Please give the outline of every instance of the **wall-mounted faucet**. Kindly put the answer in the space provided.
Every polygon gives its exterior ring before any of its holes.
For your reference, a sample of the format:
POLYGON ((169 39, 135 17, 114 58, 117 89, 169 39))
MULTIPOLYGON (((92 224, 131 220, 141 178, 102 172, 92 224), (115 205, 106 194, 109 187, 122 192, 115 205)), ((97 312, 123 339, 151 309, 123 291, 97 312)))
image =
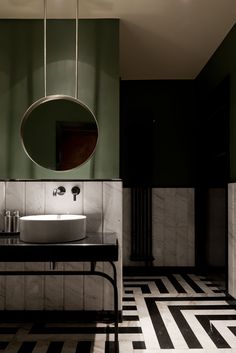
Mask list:
POLYGON ((72 187, 71 191, 73 195, 73 200, 76 201, 76 196, 79 195, 80 191, 80 188, 77 186, 73 186, 75 187, 72 187))
POLYGON ((64 195, 66 191, 65 187, 61 186, 59 186, 59 187, 53 190, 53 196, 62 195, 64 195))

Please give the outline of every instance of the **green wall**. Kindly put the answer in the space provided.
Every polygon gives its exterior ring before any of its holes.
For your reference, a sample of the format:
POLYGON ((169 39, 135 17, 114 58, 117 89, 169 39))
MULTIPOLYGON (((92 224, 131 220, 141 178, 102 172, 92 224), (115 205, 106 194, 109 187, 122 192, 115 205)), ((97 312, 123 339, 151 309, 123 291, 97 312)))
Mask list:
MULTIPOLYGON (((78 76, 79 82, 78 93, 79 99, 91 109, 97 118, 99 127, 99 142, 95 153, 92 159, 82 166, 71 171, 65 172, 54 172, 38 166, 32 162, 26 155, 21 144, 20 133, 20 126, 22 117, 27 108, 38 99, 44 96, 43 51, 43 20, 0 20, 0 121, 1 125, 0 134, 0 179, 70 179, 74 178, 101 179, 119 178, 119 37, 119 20, 79 20, 79 67, 78 76)), ((75 20, 47 20, 47 95, 56 94, 75 95, 75 20)))
POLYGON ((230 153, 230 181, 236 181, 236 24, 228 34, 222 43, 216 51, 209 61, 195 80, 199 99, 205 100, 203 99, 212 93, 213 90, 229 75, 230 81, 230 147, 229 145, 230 153))

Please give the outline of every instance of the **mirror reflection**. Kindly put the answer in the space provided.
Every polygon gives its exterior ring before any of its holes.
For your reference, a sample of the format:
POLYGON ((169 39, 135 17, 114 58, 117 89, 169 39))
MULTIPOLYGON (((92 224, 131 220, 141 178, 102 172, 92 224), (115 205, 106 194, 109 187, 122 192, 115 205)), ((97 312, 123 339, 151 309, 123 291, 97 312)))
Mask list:
POLYGON ((37 164, 45 168, 57 171, 63 171, 73 169, 85 163, 94 153, 98 139, 98 127, 96 119, 94 115, 87 106, 76 99, 72 97, 63 95, 55 95, 42 98, 29 107, 23 117, 21 128, 21 134, 23 146, 29 157, 37 164))

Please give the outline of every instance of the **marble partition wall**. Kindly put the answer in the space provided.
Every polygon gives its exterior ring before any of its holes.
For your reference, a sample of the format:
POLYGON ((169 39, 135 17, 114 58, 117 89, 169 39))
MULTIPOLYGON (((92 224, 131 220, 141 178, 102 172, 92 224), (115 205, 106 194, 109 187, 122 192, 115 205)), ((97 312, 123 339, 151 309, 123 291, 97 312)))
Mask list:
MULTIPOLYGON (((194 188, 152 188, 152 233, 153 255, 154 257, 153 266, 195 266, 195 253, 194 242, 195 238, 194 223, 194 188)), ((123 191, 123 242, 124 246, 123 253, 123 266, 140 266, 144 263, 138 262, 130 261, 131 227, 131 210, 130 189, 126 188, 123 191)))
MULTIPOLYGON (((122 276, 122 183, 118 181, 79 181, 4 181, 0 182, 0 230, 3 229, 3 209, 19 210, 21 215, 66 213, 83 214, 87 215, 87 232, 115 232, 118 238, 119 246, 119 260, 116 264, 118 281, 119 303, 119 310, 121 310, 122 276), (66 189, 66 193, 62 196, 53 196, 53 189, 63 185, 66 189), (80 194, 74 202, 71 190, 74 185, 80 186, 80 194)), ((113 291, 103 278, 95 276, 24 276, 9 276, 0 278, 0 310, 109 310, 113 308, 113 291)), ((0 262, 0 270, 21 270, 45 270, 50 269, 50 263, 8 263, 0 262)), ((88 269, 89 263, 56 263, 56 269, 67 270, 79 270, 88 269)), ((106 263, 98 263, 97 269, 105 270, 108 274, 110 270, 106 263)))
POLYGON ((236 298, 236 271, 235 267, 236 259, 236 183, 231 183, 229 184, 228 185, 228 292, 232 297, 236 298))

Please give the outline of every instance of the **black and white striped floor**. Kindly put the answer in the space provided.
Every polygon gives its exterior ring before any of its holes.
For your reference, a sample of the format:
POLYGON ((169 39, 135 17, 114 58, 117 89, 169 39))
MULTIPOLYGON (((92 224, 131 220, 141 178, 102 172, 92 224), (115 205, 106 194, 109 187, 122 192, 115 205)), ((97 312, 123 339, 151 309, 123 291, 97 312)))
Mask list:
MULTIPOLYGON (((119 326, 119 343, 120 353, 155 353, 159 352, 186 353, 205 353, 236 352, 236 302, 219 289, 210 281, 205 278, 194 275, 175 274, 166 276, 146 277, 124 277, 123 321, 119 326)), ((54 324, 0 323, 0 352, 13 353, 104 353, 113 352, 113 336, 114 329, 113 325, 101 324, 70 324, 60 323, 54 324)))

